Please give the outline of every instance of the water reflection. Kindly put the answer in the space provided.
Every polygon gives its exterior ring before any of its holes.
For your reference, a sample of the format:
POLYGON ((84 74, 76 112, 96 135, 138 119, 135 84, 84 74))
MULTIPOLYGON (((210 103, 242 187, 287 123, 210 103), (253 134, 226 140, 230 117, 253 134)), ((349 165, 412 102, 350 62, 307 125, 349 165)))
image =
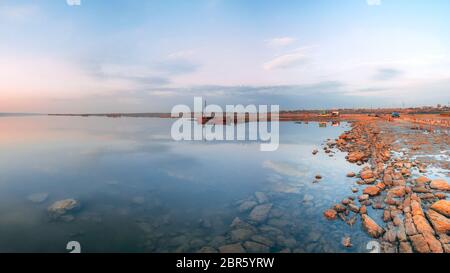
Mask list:
POLYGON ((356 171, 355 167, 346 163, 343 154, 337 153, 331 157, 322 151, 313 157, 311 150, 320 148, 324 141, 337 137, 348 125, 321 128, 316 123, 280 123, 281 145, 277 152, 261 153, 257 142, 173 142, 170 136, 171 119, 134 118, 115 119, 98 117, 34 117, 4 117, 0 119, 0 225, 0 252, 65 252, 65 244, 71 240, 79 240, 85 252, 179 252, 216 251, 224 247, 241 247, 248 251, 336 252, 345 251, 363 251, 368 238, 358 225, 351 227, 341 222, 327 222, 321 213, 332 204, 350 195, 354 181, 344 176, 350 171, 356 171), (81 204, 79 210, 70 213, 74 217, 55 221, 49 218, 47 210, 56 200, 75 199, 81 204), (347 234, 351 234, 354 247, 350 249, 342 248, 340 241, 347 234), (263 206, 259 215, 264 221, 251 213, 259 206, 263 206), (324 178, 316 184, 314 178, 318 173, 324 178))

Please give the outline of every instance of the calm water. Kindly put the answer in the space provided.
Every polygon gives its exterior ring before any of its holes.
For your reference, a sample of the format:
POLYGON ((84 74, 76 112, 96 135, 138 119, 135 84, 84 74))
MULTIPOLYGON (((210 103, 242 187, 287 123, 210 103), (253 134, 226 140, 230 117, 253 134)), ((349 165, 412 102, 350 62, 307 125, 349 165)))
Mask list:
POLYGON ((259 152, 260 143, 240 142, 173 142, 170 136, 171 120, 163 119, 135 118, 59 117, 34 116, 30 117, 0 117, 0 252, 66 252, 66 243, 75 240, 81 243, 83 252, 194 252, 205 246, 218 247, 232 242, 230 237, 231 223, 236 216, 246 220, 250 211, 239 212, 239 205, 246 200, 255 200, 254 192, 264 192, 273 206, 266 223, 254 225, 254 235, 262 235, 274 243, 270 250, 275 252, 286 248, 298 252, 365 252, 366 243, 370 240, 362 230, 358 221, 352 228, 341 221, 329 222, 322 215, 324 210, 352 194, 350 189, 354 186, 354 179, 346 178, 345 174, 359 168, 345 162, 344 154, 338 152, 332 158, 322 152, 312 157, 311 150, 318 148, 329 138, 335 138, 349 127, 345 123, 338 127, 319 128, 318 123, 300 124, 290 122, 280 123, 281 143, 277 152, 259 152), (51 220, 46 209, 56 201, 73 197, 81 203, 81 208, 73 214, 74 220, 51 220), (350 234, 354 246, 348 250, 341 246, 341 238, 350 234), (29 196, 37 193, 48 194, 48 198, 39 203, 30 201, 29 196), (324 177, 320 183, 312 183, 317 173, 324 177))

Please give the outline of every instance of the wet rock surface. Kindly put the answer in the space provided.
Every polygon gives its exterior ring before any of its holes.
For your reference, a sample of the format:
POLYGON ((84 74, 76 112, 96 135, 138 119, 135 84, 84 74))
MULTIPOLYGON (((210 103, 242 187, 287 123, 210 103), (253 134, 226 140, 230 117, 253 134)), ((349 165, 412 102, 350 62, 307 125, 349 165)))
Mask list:
MULTIPOLYGON (((448 165, 438 160, 418 160, 422 152, 440 154, 443 146, 448 154, 449 137, 447 132, 438 131, 433 137, 435 141, 425 148, 414 143, 429 143, 423 136, 406 133, 409 129, 401 125, 393 126, 384 121, 366 121, 362 120, 354 123, 351 130, 341 135, 336 146, 342 151, 348 153, 347 160, 358 165, 367 164, 360 172, 358 177, 348 173, 347 177, 354 177, 360 179, 357 183, 359 187, 363 187, 363 195, 358 197, 359 204, 366 205, 370 202, 373 210, 383 209, 380 222, 376 220, 379 214, 360 208, 360 218, 363 227, 369 235, 379 240, 382 252, 419 253, 434 253, 449 252, 449 203, 446 199, 450 186, 446 178, 429 178, 427 174, 435 175, 427 169, 433 166, 443 167, 441 171, 449 177, 448 165)), ((352 202, 347 200, 342 202, 344 207, 335 205, 334 209, 343 221, 347 223, 345 213, 356 212, 357 206, 352 202)), ((323 213, 326 218, 330 219, 333 214, 328 210, 323 213)), ((416 134, 425 134, 417 130, 416 134)))

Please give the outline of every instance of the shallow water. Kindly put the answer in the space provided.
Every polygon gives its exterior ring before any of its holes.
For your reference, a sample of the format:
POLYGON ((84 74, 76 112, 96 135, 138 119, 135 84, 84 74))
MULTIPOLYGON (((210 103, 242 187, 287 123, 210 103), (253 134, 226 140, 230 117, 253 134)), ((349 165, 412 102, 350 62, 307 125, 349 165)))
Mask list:
POLYGON ((286 248, 298 252, 367 252, 366 245, 371 239, 363 232, 358 220, 352 228, 341 221, 330 222, 323 218, 323 211, 348 196, 357 196, 361 193, 352 194, 350 189, 355 185, 355 179, 347 178, 346 173, 360 169, 346 162, 343 153, 338 152, 331 157, 324 153, 321 145, 329 138, 333 139, 350 127, 345 123, 338 127, 321 128, 317 123, 299 124, 288 122, 280 124, 280 148, 275 152, 261 152, 258 142, 174 142, 170 136, 171 120, 146 118, 61 117, 28 116, 24 117, 0 117, 0 252, 67 252, 66 245, 69 241, 79 241, 83 252, 194 252, 205 246, 217 247, 230 243, 230 224, 236 216, 246 221, 250 211, 240 212, 238 208, 244 200, 255 200, 254 192, 263 192, 273 206, 266 223, 254 225, 255 235, 263 235, 275 243, 269 250, 275 252, 286 248), (49 219, 47 209, 53 202, 72 197, 81 203, 81 208, 72 214, 74 219, 67 221, 49 219), (49 196, 42 203, 29 201, 30 195, 43 192, 49 196), (344 235, 351 235, 353 247, 348 249, 340 245, 344 235), (319 183, 313 183, 316 173, 324 177, 319 183), (315 157, 310 153, 316 147, 321 151, 315 157))

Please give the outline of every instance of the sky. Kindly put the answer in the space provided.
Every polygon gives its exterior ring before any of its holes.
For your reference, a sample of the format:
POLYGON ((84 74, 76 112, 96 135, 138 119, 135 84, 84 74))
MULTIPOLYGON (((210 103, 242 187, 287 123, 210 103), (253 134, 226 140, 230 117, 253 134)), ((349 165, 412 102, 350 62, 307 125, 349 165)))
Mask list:
POLYGON ((193 105, 193 96, 201 96, 211 104, 279 104, 281 109, 313 109, 355 107, 392 107, 449 104, 450 97, 450 1, 446 0, 215 0, 80 0, 80 5, 74 5, 78 0, 0 0, 0 112, 79 113, 130 112, 168 112, 177 104, 193 105))

